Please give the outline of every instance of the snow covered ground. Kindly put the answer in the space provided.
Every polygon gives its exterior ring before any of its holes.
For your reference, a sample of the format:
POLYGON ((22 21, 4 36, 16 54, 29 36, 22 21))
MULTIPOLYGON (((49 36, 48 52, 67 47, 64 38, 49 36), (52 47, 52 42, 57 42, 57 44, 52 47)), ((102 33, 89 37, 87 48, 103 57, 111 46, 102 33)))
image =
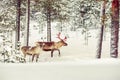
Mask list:
MULTIPOLYGON (((98 31, 94 30, 90 32, 91 36, 89 39, 88 44, 89 45, 85 45, 84 36, 80 34, 82 33, 77 32, 69 33, 70 37, 67 41, 68 45, 69 46, 65 46, 60 49, 61 51, 61 57, 58 57, 58 53, 56 51, 53 58, 50 57, 50 52, 42 52, 39 59, 39 62, 35 63, 35 62, 33 63, 28 61, 27 63, 0 63, 0 80, 120 80, 120 56, 116 59, 110 57, 110 37, 109 33, 107 33, 106 38, 107 39, 103 41, 103 46, 102 55, 101 59, 96 59, 97 41, 98 40, 97 36, 97 32, 98 31)), ((38 37, 33 39, 37 39, 38 41, 38 37)), ((36 40, 34 40, 30 42, 34 42, 36 40)), ((32 46, 32 43, 31 44, 32 46)), ((119 49, 120 51, 120 48, 119 49)))
POLYGON ((85 61, 87 60, 76 62, 47 62, 35 63, 19 64, 0 64, 0 79, 3 80, 120 80, 120 63, 119 61, 114 59, 109 59, 111 60, 95 60, 85 61))

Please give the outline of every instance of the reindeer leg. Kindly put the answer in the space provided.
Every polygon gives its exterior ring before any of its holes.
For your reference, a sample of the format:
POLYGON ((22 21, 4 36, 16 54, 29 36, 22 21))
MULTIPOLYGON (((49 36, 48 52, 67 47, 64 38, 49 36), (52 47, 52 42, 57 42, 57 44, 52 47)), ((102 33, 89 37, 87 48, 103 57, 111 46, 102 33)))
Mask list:
POLYGON ((61 56, 60 51, 61 50, 57 49, 59 53, 59 58, 61 56))
POLYGON ((24 54, 24 60, 26 63, 26 54, 24 54))
POLYGON ((36 56, 36 63, 38 61, 39 55, 38 53, 36 56))
POLYGON ((35 55, 34 53, 32 56, 32 62, 33 62, 35 55))
POLYGON ((51 53, 51 57, 53 57, 54 48, 53 50, 52 48, 51 53))

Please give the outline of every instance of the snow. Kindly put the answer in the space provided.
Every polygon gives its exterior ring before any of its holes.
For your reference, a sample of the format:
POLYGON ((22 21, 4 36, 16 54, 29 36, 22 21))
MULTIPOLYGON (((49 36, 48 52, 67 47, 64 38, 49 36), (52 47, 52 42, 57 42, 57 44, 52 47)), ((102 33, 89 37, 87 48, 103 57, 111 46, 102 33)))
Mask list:
MULTIPOLYGON (((88 40, 88 45, 85 45, 84 36, 80 34, 82 33, 80 32, 70 32, 68 33, 69 37, 67 40, 68 46, 65 46, 60 49, 61 51, 61 57, 58 57, 58 52, 55 52, 53 58, 50 57, 50 52, 42 52, 39 58, 39 62, 29 62, 29 60, 28 58, 27 63, 0 63, 0 80, 120 80, 120 75, 119 77, 120 71, 120 57, 119 57, 116 59, 110 57, 110 36, 108 31, 106 34, 106 39, 104 39, 103 44, 102 54, 101 59, 95 59, 96 55, 97 39, 98 41, 97 35, 98 31, 96 30, 91 30, 90 33, 91 36, 88 40)), ((32 38, 30 39, 33 39, 33 45, 35 40, 35 39, 38 40, 37 36, 36 38, 32 38)), ((34 37, 34 35, 32 35, 30 36, 34 37)), ((54 37, 53 38, 57 38, 55 37, 54 37)), ((29 58, 28 55, 27 57, 29 58)), ((56 39, 52 39, 54 40, 56 39)), ((31 44, 32 46, 32 43, 31 44)))
POLYGON ((93 60, 87 61, 89 60, 84 60, 77 62, 49 62, 33 63, 17 64, 0 64, 0 79, 3 80, 119 80, 120 78, 119 73, 120 75, 119 69, 120 71, 120 66, 118 60, 112 59, 104 59, 102 60, 93 60), (109 62, 111 63, 108 63, 109 62))

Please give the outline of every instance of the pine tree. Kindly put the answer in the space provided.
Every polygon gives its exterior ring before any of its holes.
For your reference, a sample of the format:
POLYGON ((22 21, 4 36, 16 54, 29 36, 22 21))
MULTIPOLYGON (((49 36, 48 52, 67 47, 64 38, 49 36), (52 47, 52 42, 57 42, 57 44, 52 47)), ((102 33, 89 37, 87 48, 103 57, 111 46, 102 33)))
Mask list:
POLYGON ((106 0, 104 0, 102 7, 103 5, 102 10, 101 25, 100 34, 98 46, 97 55, 96 57, 99 58, 101 58, 102 46, 103 39, 103 35, 105 24, 105 17, 106 19, 105 10, 106 4, 106 0))
POLYGON ((46 12, 47 20, 47 41, 50 42, 51 40, 51 14, 52 2, 53 1, 49 0, 47 2, 47 3, 46 7, 47 5, 46 9, 47 13, 46 12))
MULTIPOLYGON (((49 43, 52 39, 51 38, 51 32, 52 34, 51 29, 52 28, 51 25, 52 27, 51 23, 55 21, 55 20, 59 22, 63 22, 61 21, 67 19, 66 17, 67 17, 64 9, 64 14, 62 10, 64 6, 65 7, 67 5, 66 2, 68 1, 63 1, 62 3, 62 0, 41 0, 37 1, 37 0, 35 2, 36 5, 35 6, 36 11, 34 12, 37 13, 38 12, 37 16, 39 13, 39 17, 40 16, 38 20, 40 21, 38 22, 41 23, 43 22, 39 22, 43 20, 40 20, 41 18, 44 19, 47 25, 47 40, 49 43)), ((59 27, 58 25, 57 27, 59 27)))
POLYGON ((110 53, 111 57, 116 58, 118 57, 118 47, 119 33, 119 0, 113 0, 112 2, 111 15, 111 43, 110 41, 111 44, 110 49, 110 53))
POLYGON ((27 47, 29 44, 29 29, 30 17, 30 0, 27 0, 26 13, 26 30, 25 43, 27 47))
POLYGON ((15 45, 17 49, 19 47, 20 37, 20 16, 21 12, 20 14, 21 10, 21 7, 20 9, 21 5, 21 0, 17 0, 17 4, 16 9, 17 9, 16 16, 17 14, 16 19, 16 45, 15 45))

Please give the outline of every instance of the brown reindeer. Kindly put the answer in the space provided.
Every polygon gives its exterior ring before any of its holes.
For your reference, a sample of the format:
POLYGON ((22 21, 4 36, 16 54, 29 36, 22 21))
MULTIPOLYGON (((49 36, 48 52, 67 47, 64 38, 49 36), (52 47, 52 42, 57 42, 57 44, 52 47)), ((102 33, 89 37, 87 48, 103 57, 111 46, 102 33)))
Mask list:
POLYGON ((35 55, 36 57, 36 63, 38 61, 39 55, 40 54, 42 50, 42 46, 38 45, 37 45, 33 47, 27 46, 25 46, 21 47, 21 50, 24 55, 24 57, 25 59, 26 55, 32 55, 32 60, 33 62, 35 55))
POLYGON ((63 46, 67 46, 67 43, 65 42, 67 38, 66 37, 63 39, 60 38, 60 34, 62 33, 59 33, 57 38, 61 40, 57 42, 37 42, 35 43, 41 46, 43 45, 43 49, 42 47, 43 51, 51 51, 51 57, 53 57, 53 53, 56 49, 59 53, 59 57, 60 55, 60 48, 63 46))

